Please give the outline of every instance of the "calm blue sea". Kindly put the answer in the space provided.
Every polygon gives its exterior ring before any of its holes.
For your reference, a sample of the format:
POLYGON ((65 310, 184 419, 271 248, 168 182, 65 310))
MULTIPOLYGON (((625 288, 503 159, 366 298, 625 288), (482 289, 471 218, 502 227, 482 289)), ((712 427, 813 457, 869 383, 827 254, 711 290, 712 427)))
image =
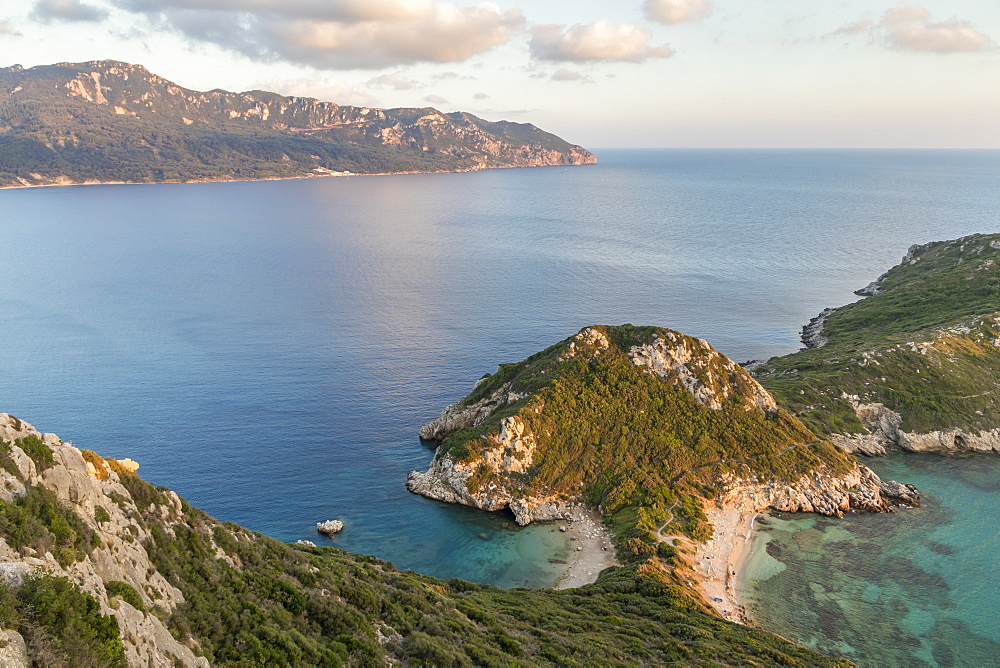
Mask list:
POLYGON ((516 361, 593 323, 658 324, 703 337, 739 361, 795 350, 800 326, 823 308, 855 300, 852 292, 898 261, 910 244, 1000 229, 1000 152, 874 151, 621 151, 599 151, 599 166, 388 177, 357 177, 247 183, 51 188, 0 191, 3 256, 0 272, 0 409, 108 456, 135 458, 147 480, 173 488, 201 509, 284 540, 318 539, 315 521, 341 517, 347 528, 332 544, 391 560, 399 567, 509 586, 551 584, 564 542, 548 526, 516 530, 508 517, 453 507, 410 495, 402 485, 408 470, 425 468, 433 453, 417 439, 417 429, 499 363, 516 361))

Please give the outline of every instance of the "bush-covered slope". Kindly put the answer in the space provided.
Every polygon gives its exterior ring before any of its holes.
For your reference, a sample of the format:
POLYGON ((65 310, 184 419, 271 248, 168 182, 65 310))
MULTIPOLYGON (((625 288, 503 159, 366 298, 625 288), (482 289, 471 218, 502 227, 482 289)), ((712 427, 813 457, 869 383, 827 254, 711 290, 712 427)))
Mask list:
POLYGON ((409 109, 360 108, 260 91, 234 93, 218 90, 203 92, 184 89, 138 66, 112 60, 40 66, 25 70, 19 66, 0 68, 0 186, 97 181, 154 182, 244 179, 318 175, 331 172, 374 173, 457 171, 498 167, 587 164, 595 161, 594 155, 532 125, 487 121, 464 112, 445 114, 431 108, 409 109))
POLYGON ((820 434, 855 434, 884 429, 892 437, 918 448, 921 438, 896 434, 894 430, 911 433, 939 433, 940 438, 966 440, 1000 425, 1000 235, 980 235, 912 247, 902 262, 860 293, 876 293, 832 312, 824 320, 822 332, 827 344, 770 360, 753 373, 789 409, 820 434), (875 409, 877 403, 895 415, 875 409))
POLYGON ((666 583, 661 573, 623 569, 606 572, 596 584, 569 591, 501 590, 457 580, 443 581, 395 569, 390 563, 329 548, 286 545, 233 524, 221 523, 182 502, 174 493, 141 480, 131 465, 83 452, 8 415, 0 414, 0 436, 3 451, 0 492, 0 547, 3 581, 0 585, 0 655, 5 661, 49 665, 206 665, 271 665, 382 666, 392 663, 415 666, 770 665, 844 665, 766 633, 727 622, 707 613, 686 591, 666 583))
POLYGON ((428 473, 410 473, 409 489, 430 497, 494 510, 509 506, 520 522, 561 517, 571 502, 582 501, 601 508, 625 553, 641 560, 656 552, 660 525, 673 518, 675 531, 703 541, 712 535, 700 502, 743 482, 759 486, 761 507, 839 512, 849 507, 880 509, 877 476, 863 484, 857 477, 869 473, 829 442, 817 437, 789 413, 777 407, 768 393, 744 370, 700 340, 667 329, 626 325, 591 327, 519 363, 500 365, 496 374, 482 378, 472 393, 421 430, 422 437, 442 441, 428 473), (875 485, 872 496, 862 501, 861 490, 875 485))

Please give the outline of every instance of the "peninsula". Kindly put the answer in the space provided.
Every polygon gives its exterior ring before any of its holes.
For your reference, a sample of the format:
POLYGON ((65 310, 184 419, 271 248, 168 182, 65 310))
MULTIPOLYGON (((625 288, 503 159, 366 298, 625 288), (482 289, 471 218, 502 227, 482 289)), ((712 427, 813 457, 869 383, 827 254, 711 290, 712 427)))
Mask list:
POLYGON ((219 90, 203 92, 183 88, 135 64, 106 60, 22 68, 17 65, 0 69, 0 187, 113 182, 144 183, 241 180, 355 174, 468 171, 495 168, 593 164, 596 156, 530 124, 485 120, 465 112, 444 113, 432 108, 385 109, 345 106, 310 98, 288 97, 265 91, 236 93, 219 90))
POLYGON ((865 298, 843 307, 828 309, 803 332, 807 349, 754 366, 754 375, 788 409, 812 429, 834 441, 846 451, 878 456, 890 449, 943 453, 1000 452, 1000 285, 1000 234, 978 234, 954 240, 912 246, 899 264, 856 293, 865 298))

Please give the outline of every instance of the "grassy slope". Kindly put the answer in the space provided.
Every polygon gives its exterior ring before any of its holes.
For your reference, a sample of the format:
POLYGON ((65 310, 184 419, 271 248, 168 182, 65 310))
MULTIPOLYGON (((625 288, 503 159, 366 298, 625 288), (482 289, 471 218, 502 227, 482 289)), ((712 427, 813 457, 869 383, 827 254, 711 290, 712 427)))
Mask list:
POLYGON ((894 267, 880 279, 881 293, 838 309, 825 321, 824 333, 830 340, 825 346, 770 360, 754 374, 790 410, 819 433, 858 433, 863 430, 843 392, 883 404, 903 415, 903 430, 922 432, 955 427, 976 431, 1000 425, 1000 397, 997 380, 1000 375, 1000 348, 993 343, 1000 335, 995 319, 1000 311, 1000 235, 975 235, 952 241, 930 243, 914 249, 913 260, 894 267))
MULTIPOLYGON (((182 591, 187 601, 171 614, 153 607, 180 642, 196 641, 196 650, 216 665, 385 665, 389 660, 411 665, 443 666, 624 665, 650 664, 707 665, 844 665, 766 633, 733 624, 711 615, 684 591, 666 583, 660 573, 623 569, 606 573, 597 584, 572 591, 501 590, 457 580, 443 581, 395 569, 390 563, 329 548, 292 547, 233 524, 222 524, 183 503, 183 520, 164 525, 163 488, 157 488, 108 459, 138 510, 134 519, 149 529, 152 539, 144 545, 153 566, 182 591)), ((124 656, 115 617, 100 615, 97 601, 63 578, 41 577, 14 593, 0 586, 0 627, 17 629, 27 638, 32 659, 41 665, 124 665, 124 656)), ((66 548, 69 561, 92 548, 88 540, 78 545, 72 527, 83 525, 72 505, 60 503, 49 490, 35 487, 24 501, 11 506, 0 503, 0 534, 9 544, 44 549, 66 548)), ((109 593, 142 607, 140 596, 125 582, 106 583, 109 593)), ((48 447, 37 439, 18 443, 41 466, 48 447)), ((87 452, 88 462, 100 458, 87 452)), ((121 496, 107 504, 126 502, 121 496)))
MULTIPOLYGON (((740 375, 728 379, 735 392, 719 411, 700 405, 688 391, 639 370, 627 355, 630 346, 646 344, 669 329, 626 326, 594 328, 606 332, 613 345, 599 355, 581 354, 560 362, 572 339, 568 339, 517 364, 501 365, 496 375, 486 378, 464 402, 478 401, 508 382, 512 391, 531 396, 499 408, 478 427, 461 430, 444 441, 442 448, 458 458, 474 462, 483 448, 483 435, 498 431, 501 419, 517 413, 539 440, 532 470, 509 481, 525 494, 553 492, 570 497, 582 496, 608 513, 619 547, 638 559, 656 552, 656 530, 673 513, 678 525, 675 529, 702 541, 712 534, 701 511, 700 498, 713 495, 719 475, 732 472, 791 481, 820 465, 842 472, 854 464, 830 443, 822 442, 786 411, 746 410, 740 400, 750 389, 741 385, 740 375)), ((483 485, 492 473, 484 468, 469 482, 483 485)), ((674 333, 694 349, 700 346, 696 339, 674 333)))

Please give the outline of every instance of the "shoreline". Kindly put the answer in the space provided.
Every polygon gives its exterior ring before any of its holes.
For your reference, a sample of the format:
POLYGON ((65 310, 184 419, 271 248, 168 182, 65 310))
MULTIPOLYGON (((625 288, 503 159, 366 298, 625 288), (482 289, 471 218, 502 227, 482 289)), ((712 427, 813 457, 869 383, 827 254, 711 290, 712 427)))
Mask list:
POLYGON ((580 510, 578 515, 571 520, 553 523, 552 531, 560 531, 559 527, 566 527, 567 544, 569 553, 566 559, 566 564, 551 588, 557 590, 576 588, 595 582, 600 572, 606 568, 620 565, 615 558, 615 552, 610 533, 604 526, 600 515, 596 510, 580 510))
POLYGON ((694 569, 698 577, 697 587, 707 602, 725 619, 749 626, 745 602, 741 595, 746 563, 751 553, 756 522, 762 512, 739 507, 719 508, 706 508, 706 514, 715 529, 712 539, 696 547, 694 569))
POLYGON ((117 181, 55 182, 31 184, 18 184, 0 185, 0 190, 7 190, 58 187, 66 187, 112 185, 183 185, 217 183, 240 183, 338 177, 363 177, 444 174, 461 174, 504 169, 531 169, 551 167, 582 167, 598 164, 594 163, 517 166, 497 166, 456 170, 432 171, 409 171, 368 173, 334 172, 254 178, 195 179, 186 181, 117 181))

